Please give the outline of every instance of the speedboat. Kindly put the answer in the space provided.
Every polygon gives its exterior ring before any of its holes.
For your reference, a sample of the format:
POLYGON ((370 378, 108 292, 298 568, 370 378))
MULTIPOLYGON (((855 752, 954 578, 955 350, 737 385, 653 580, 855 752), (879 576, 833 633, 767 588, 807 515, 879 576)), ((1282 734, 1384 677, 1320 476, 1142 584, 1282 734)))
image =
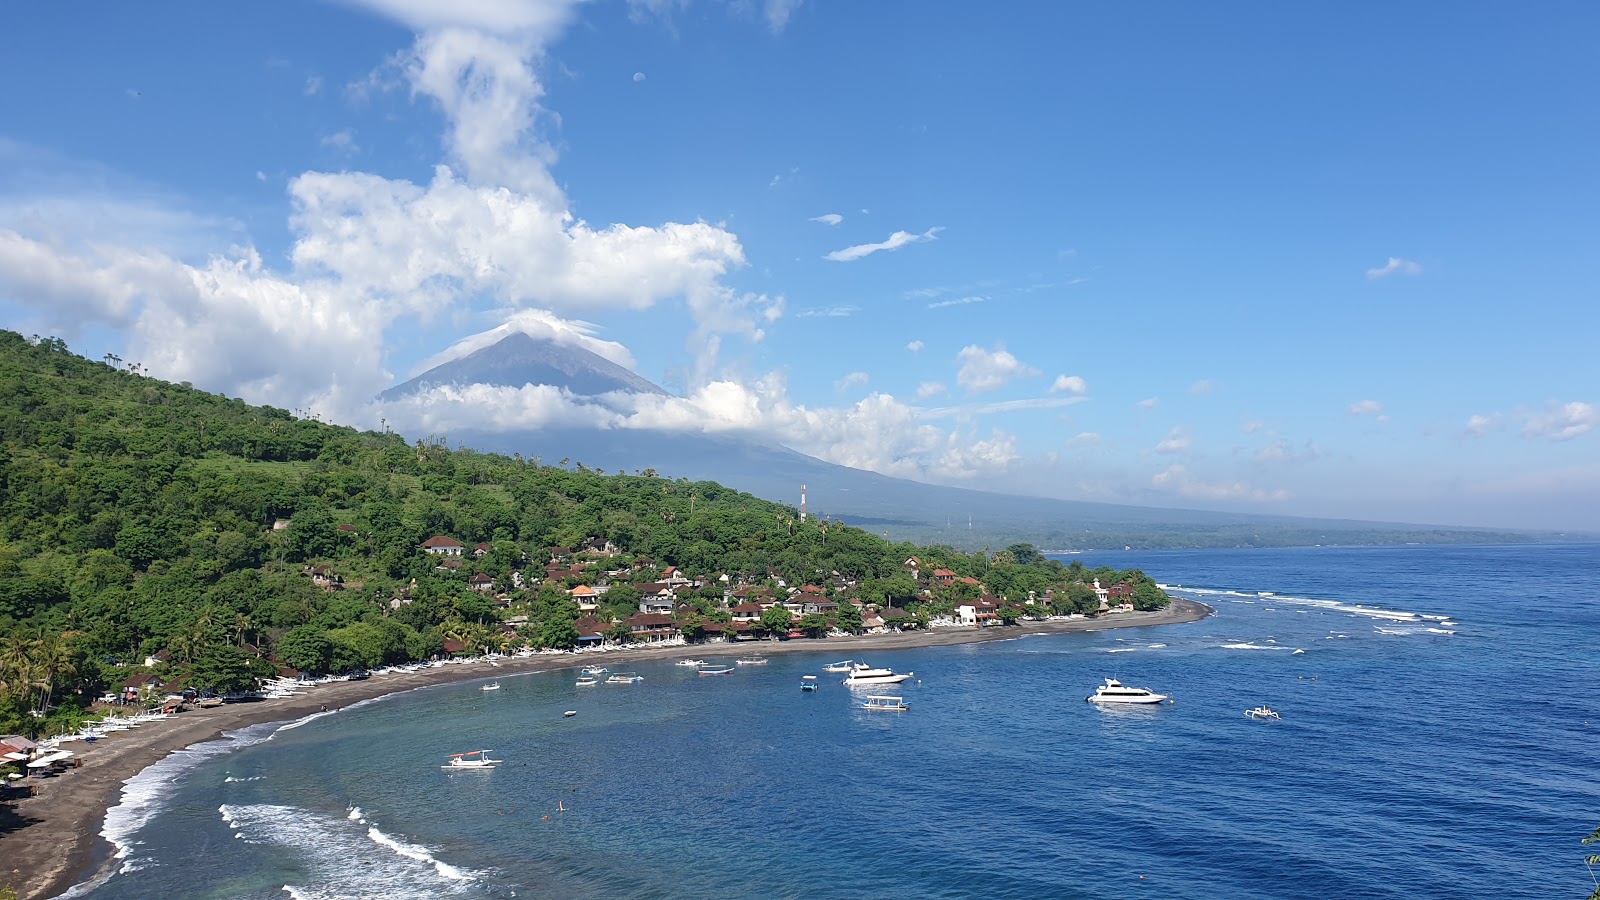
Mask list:
POLYGON ((867 710, 906 711, 909 707, 902 697, 894 696, 868 696, 860 706, 860 708, 867 710))
POLYGON ((1086 698, 1087 702, 1104 703, 1137 704, 1157 704, 1167 700, 1169 696, 1154 693, 1146 689, 1127 687, 1114 678, 1106 678, 1104 685, 1097 688, 1094 695, 1086 698))
POLYGON ((742 666, 764 666, 768 664, 769 660, 764 657, 745 657, 736 659, 736 664, 742 666))
POLYGON ((801 690, 804 692, 816 692, 819 688, 819 686, 816 675, 804 675, 802 678, 801 690))
POLYGON ((697 673, 702 676, 731 675, 736 669, 731 666, 723 666, 721 667, 711 667, 701 668, 697 673))
POLYGON ((588 675, 583 675, 578 678, 575 685, 580 687, 587 686, 593 686, 599 683, 596 677, 588 675))
POLYGON ((491 769, 503 761, 501 760, 489 759, 487 755, 490 751, 486 750, 477 750, 451 754, 449 762, 441 765, 441 769, 452 770, 482 770, 491 769))
POLYGON ((498 681, 490 684, 481 686, 480 690, 485 691, 495 691, 499 690, 501 686, 498 681))
POLYGON ((701 667, 706 665, 705 660, 693 659, 683 659, 675 663, 676 666, 685 667, 701 667))
POLYGON ((823 667, 823 671, 829 673, 846 673, 850 671, 853 664, 853 660, 845 660, 831 664, 829 664, 823 667))
POLYGON ((1248 718, 1264 720, 1281 720, 1281 716, 1277 712, 1266 706, 1259 706, 1245 712, 1244 715, 1248 718))
POLYGON ((854 663, 847 676, 842 683, 849 686, 865 686, 897 684, 914 677, 914 673, 899 674, 888 668, 876 668, 864 663, 854 663))
POLYGON ((609 676, 606 680, 606 684, 629 684, 642 682, 644 678, 635 673, 617 673, 609 676))

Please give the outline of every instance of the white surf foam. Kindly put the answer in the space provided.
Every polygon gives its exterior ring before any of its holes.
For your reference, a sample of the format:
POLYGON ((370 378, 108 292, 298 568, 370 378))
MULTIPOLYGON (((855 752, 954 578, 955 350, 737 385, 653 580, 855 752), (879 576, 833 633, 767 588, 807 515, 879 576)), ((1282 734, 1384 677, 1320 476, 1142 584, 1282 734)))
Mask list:
POLYGON ((297 863, 307 871, 306 883, 285 885, 285 892, 302 900, 324 900, 360 896, 397 898, 432 897, 455 892, 480 877, 479 873, 444 862, 429 847, 386 834, 366 820, 358 808, 352 808, 343 818, 285 805, 259 804, 219 807, 222 818, 244 841, 294 850, 297 863))
POLYGON ((1220 649, 1241 650, 1272 651, 1286 651, 1294 648, 1284 646, 1272 646, 1257 644, 1250 642, 1238 642, 1220 645, 1220 649))

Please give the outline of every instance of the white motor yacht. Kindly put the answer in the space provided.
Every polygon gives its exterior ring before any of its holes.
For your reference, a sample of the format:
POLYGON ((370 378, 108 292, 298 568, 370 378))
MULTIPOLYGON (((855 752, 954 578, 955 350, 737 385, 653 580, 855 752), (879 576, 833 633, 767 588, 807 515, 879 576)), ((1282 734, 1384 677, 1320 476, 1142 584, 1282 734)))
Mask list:
POLYGON ((1158 704, 1168 699, 1167 695, 1157 694, 1147 689, 1127 687, 1114 678, 1106 678, 1104 685, 1097 688, 1095 694, 1085 699, 1089 702, 1104 703, 1137 704, 1158 704))
POLYGON ((864 663, 854 663, 847 676, 842 683, 848 686, 869 686, 893 684, 898 684, 913 677, 914 673, 899 674, 888 668, 876 668, 864 663))

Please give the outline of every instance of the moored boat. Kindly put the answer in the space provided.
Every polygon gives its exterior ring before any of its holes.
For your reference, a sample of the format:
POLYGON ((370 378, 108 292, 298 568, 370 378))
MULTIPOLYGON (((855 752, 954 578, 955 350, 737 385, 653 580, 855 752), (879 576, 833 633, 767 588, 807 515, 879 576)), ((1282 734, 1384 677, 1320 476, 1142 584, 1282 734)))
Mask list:
POLYGON ((731 666, 724 666, 720 667, 710 667, 702 668, 698 671, 698 675, 704 676, 727 675, 732 674, 736 669, 731 666))
POLYGON ((459 753, 450 754, 450 762, 441 765, 441 769, 452 770, 482 770, 491 769, 503 761, 488 758, 489 750, 476 750, 459 753))
POLYGON ((859 707, 866 710, 903 711, 908 710, 909 706, 901 696, 868 696, 859 707))
POLYGON ((500 682, 493 682, 493 683, 481 686, 480 691, 498 691, 501 687, 500 682))
POLYGON ((1281 716, 1269 707, 1262 705, 1249 710, 1245 711, 1244 715, 1248 718, 1263 720, 1281 720, 1281 716))
POLYGON ((599 683, 598 679, 596 677, 588 675, 583 675, 578 678, 575 684, 578 687, 593 686, 599 683))
POLYGON ((816 692, 819 688, 819 686, 816 675, 804 675, 802 678, 801 690, 804 692, 816 692))
POLYGON ((1105 684, 1097 688, 1095 694, 1085 699, 1089 702, 1102 703, 1135 704, 1158 704, 1168 699, 1167 695, 1157 694, 1147 689, 1127 687, 1115 678, 1105 678, 1105 684))
POLYGON ((766 666, 769 662, 768 658, 756 656, 757 657, 745 657, 736 659, 736 664, 742 666, 766 666))
POLYGON ((854 663, 849 673, 842 683, 849 686, 865 686, 898 684, 913 677, 915 673, 896 673, 891 669, 873 667, 864 663, 854 663))
POLYGON ((611 675, 607 678, 605 683, 610 684, 629 684, 642 682, 644 678, 635 673, 616 673, 611 675))
POLYGON ((683 667, 701 667, 706 665, 705 660, 695 659, 683 659, 675 663, 676 666, 683 667))
POLYGON ((829 673, 846 673, 850 671, 853 664, 853 660, 846 660, 826 665, 823 667, 823 671, 829 673))

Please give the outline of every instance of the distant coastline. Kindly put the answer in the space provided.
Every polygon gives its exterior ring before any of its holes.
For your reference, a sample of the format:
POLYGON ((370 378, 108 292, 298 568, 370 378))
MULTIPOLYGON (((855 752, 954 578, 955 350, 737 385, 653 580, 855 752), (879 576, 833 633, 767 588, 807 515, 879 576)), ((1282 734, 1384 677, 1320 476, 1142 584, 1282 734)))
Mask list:
POLYGON ((158 724, 118 734, 92 745, 78 745, 82 766, 41 784, 38 796, 14 803, 4 821, 8 881, 23 899, 55 897, 114 866, 113 849, 100 835, 107 810, 121 802, 124 784, 149 766, 177 751, 253 725, 296 720, 323 710, 336 711, 355 703, 428 687, 523 673, 573 669, 591 662, 621 662, 689 657, 730 657, 758 650, 761 654, 810 653, 857 655, 867 651, 896 650, 1010 639, 1023 636, 1179 624, 1200 621, 1215 612, 1210 606, 1174 596, 1172 604, 1163 610, 1114 614, 1098 618, 1028 622, 1012 626, 940 628, 826 639, 678 645, 582 653, 543 654, 499 659, 497 667, 478 662, 318 686, 292 698, 195 710, 158 724))

